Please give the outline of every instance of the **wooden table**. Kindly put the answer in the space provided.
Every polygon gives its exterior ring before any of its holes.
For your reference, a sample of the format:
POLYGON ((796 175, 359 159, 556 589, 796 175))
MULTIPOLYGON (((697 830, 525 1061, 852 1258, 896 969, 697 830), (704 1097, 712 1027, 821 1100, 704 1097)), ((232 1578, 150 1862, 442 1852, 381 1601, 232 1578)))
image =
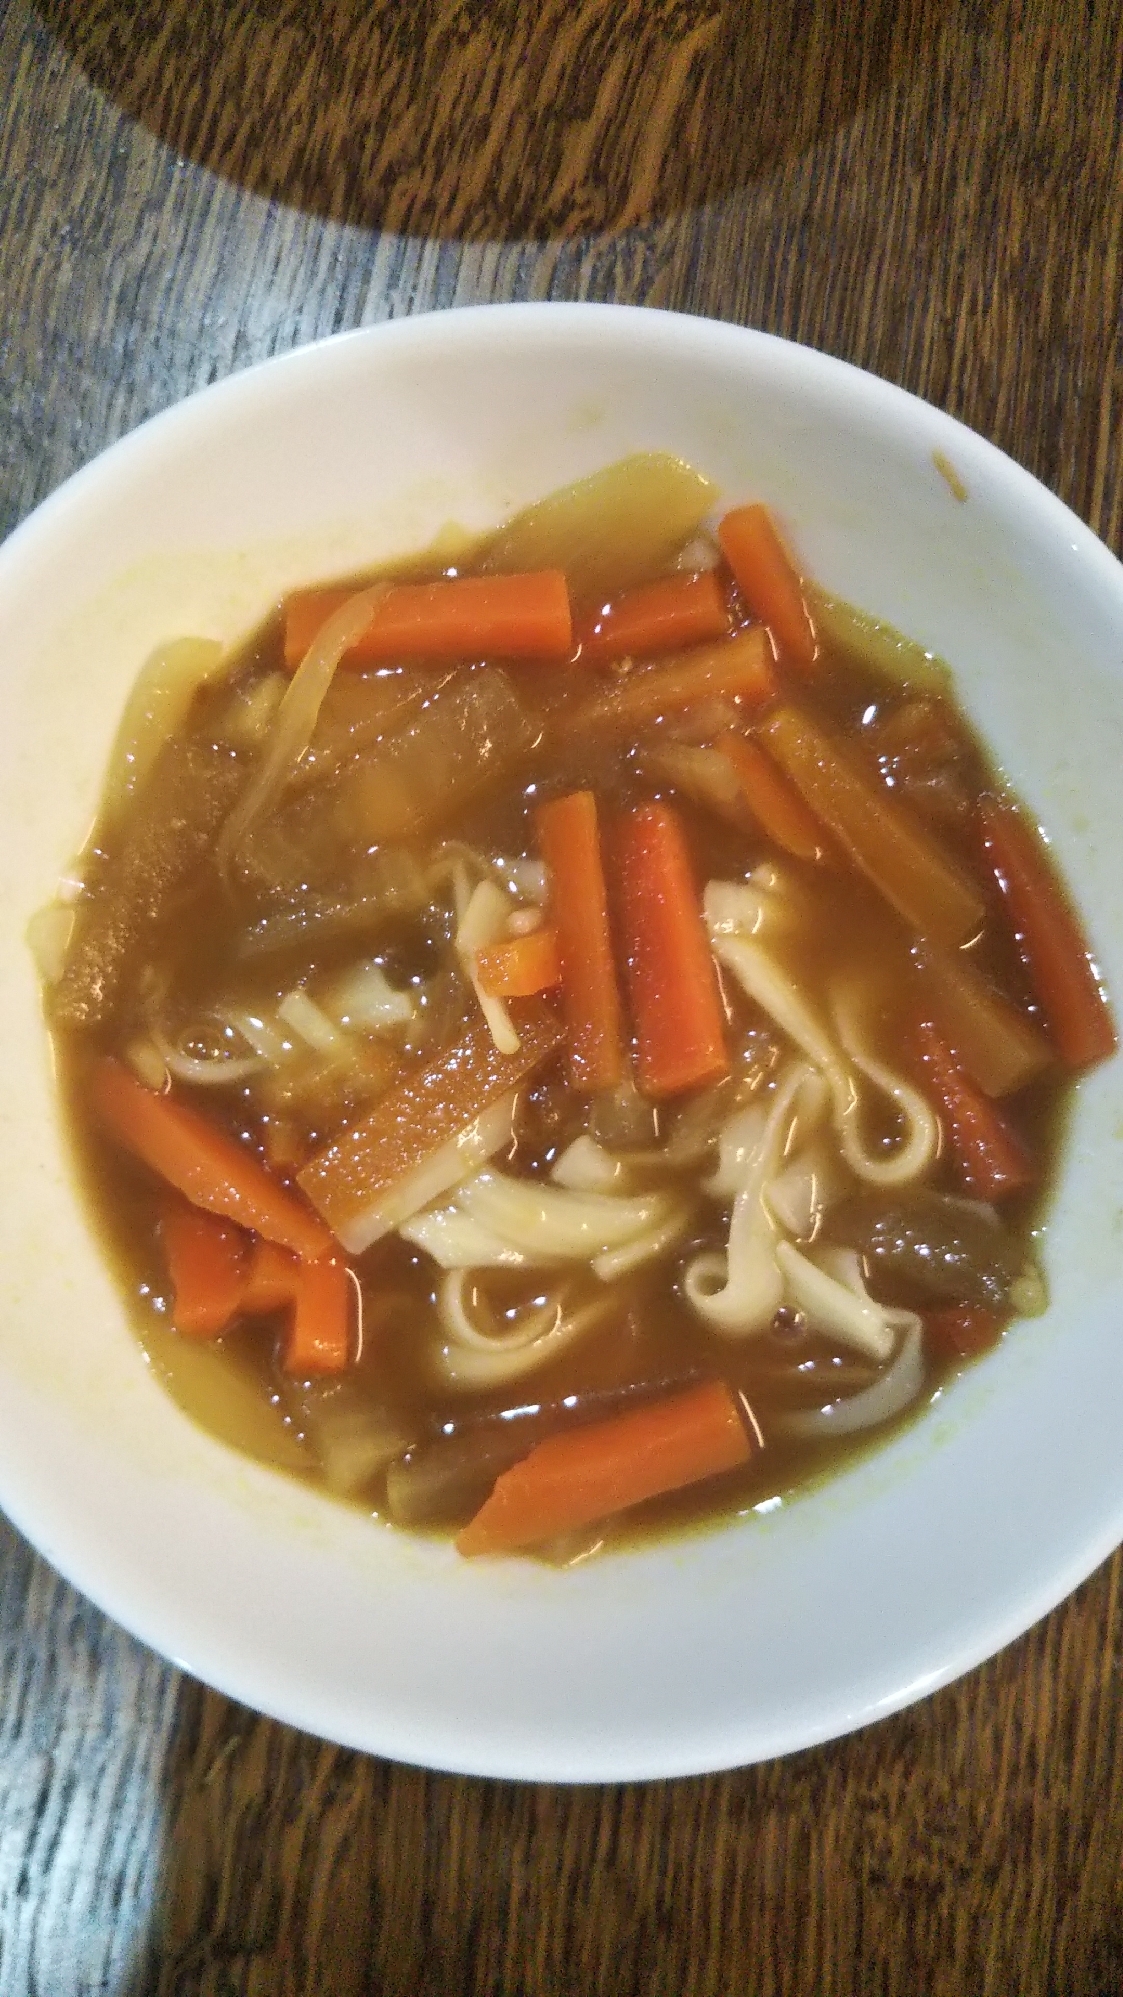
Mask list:
MULTIPOLYGON (((230 370, 330 332, 398 314, 487 299, 619 299, 730 318, 824 347, 929 397, 994 439, 1065 498, 1119 552, 1123 544, 1121 277, 1123 41, 1112 0, 1044 7, 973 0, 416 0, 0 0, 0 528, 7 529, 66 475, 141 418, 230 370)), ((873 1730, 784 1762, 699 1781, 580 1791, 453 1779, 377 1762, 287 1731, 180 1677, 74 1596, 8 1528, 0 1528, 0 1993, 73 1993, 469 1993, 863 1997, 1105 1997, 1123 1989, 1123 1745, 1118 1557, 1028 1637, 961 1683, 873 1730)))

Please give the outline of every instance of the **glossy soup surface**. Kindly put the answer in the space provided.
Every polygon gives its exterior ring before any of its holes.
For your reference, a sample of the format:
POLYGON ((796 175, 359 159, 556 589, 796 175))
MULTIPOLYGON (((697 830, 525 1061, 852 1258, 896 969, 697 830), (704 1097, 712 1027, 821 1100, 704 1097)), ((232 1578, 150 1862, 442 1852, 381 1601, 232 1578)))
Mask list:
MULTIPOLYGON (((219 835, 266 759, 289 677, 279 616, 229 661, 188 653, 151 669, 159 686, 180 685, 143 739, 142 764, 119 760, 85 867, 85 889, 46 997, 84 1192, 151 1361, 181 1404, 225 1441, 409 1527, 455 1531, 480 1508, 498 1476, 541 1441, 714 1379, 735 1390, 750 1446, 746 1464, 551 1540, 545 1551, 565 1560, 610 1539, 756 1506, 813 1478, 929 1400, 947 1373, 1045 1300, 1033 1234, 1055 1166, 1072 1065, 1060 1061, 979 832, 979 797, 1002 789, 938 661, 809 592, 818 650, 810 669, 761 633, 777 677, 773 699, 744 695, 722 662, 758 621, 700 522, 721 514, 715 495, 663 460, 612 473, 638 503, 590 490, 450 563, 447 550, 412 565, 411 576, 563 567, 577 623, 654 577, 715 569, 731 635, 709 643, 718 663, 687 704, 658 694, 666 663, 402 658, 335 672, 299 765, 226 856, 219 835), (564 1045, 519 1086, 512 1133, 488 1169, 550 1190, 566 1157, 597 1200, 653 1198, 654 1243, 622 1272, 542 1247, 529 1220, 523 1255, 449 1271, 395 1229, 347 1258, 363 1305, 345 1369, 302 1380, 286 1368, 287 1311, 236 1316, 219 1337, 182 1336, 164 1252, 167 1188, 103 1126, 91 1082, 106 1056, 204 1112, 285 1183, 482 1022, 457 927, 479 882, 493 881, 521 931, 553 918, 538 815, 543 804, 578 791, 594 796, 626 1038, 636 1031, 621 873, 631 813, 657 800, 669 807, 689 853, 696 927, 710 882, 748 889, 742 928, 842 1062, 868 1179, 842 1158, 838 1104, 821 1078, 781 1129, 764 1203, 732 1156, 735 1126, 754 1140, 807 1049, 724 959, 718 984, 728 1071, 719 1081, 651 1099, 629 1084, 591 1092, 573 1086, 564 1045), (968 935, 932 945, 823 821, 818 854, 798 856, 776 840, 725 750, 735 736, 771 754, 768 724, 778 708, 804 717, 969 886, 982 914, 968 935), (967 1072, 946 980, 962 960, 1025 1054, 1012 1087, 967 1085, 1012 1136, 1021 1163, 1008 1191, 979 1188, 925 1060, 924 1023, 967 1072), (880 1360, 818 1316, 804 1286, 787 1276, 763 1325, 716 1324, 691 1297, 721 1290, 733 1213, 751 1205, 766 1259, 786 1243, 804 1270, 849 1271, 895 1316, 880 1360), (877 1178, 910 1137, 892 1088, 901 1079, 935 1109, 939 1142, 922 1169, 898 1186, 877 1178), (850 1431, 837 1412, 892 1374, 897 1388, 850 1431), (906 1340, 914 1378, 899 1386, 906 1340), (457 1334, 452 1296, 474 1337, 457 1334)), ((557 992, 511 1002, 516 1026, 528 1006, 565 1011, 557 992)))

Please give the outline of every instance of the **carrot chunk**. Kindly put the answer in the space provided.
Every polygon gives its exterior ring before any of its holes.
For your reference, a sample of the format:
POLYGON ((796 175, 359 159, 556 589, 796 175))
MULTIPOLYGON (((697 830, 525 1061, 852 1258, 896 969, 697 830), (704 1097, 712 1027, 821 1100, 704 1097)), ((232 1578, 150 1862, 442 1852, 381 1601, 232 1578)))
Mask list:
POLYGON ((713 571, 667 577, 624 593, 584 620, 575 631, 580 664, 605 664, 626 657, 642 657, 719 639, 730 634, 731 620, 721 585, 713 571))
POLYGON ((657 801, 634 810, 623 823, 619 843, 621 917, 627 957, 629 993, 637 1040, 639 1085, 645 1094, 658 1099, 712 1083, 728 1071, 729 1061, 717 979, 685 835, 676 812, 657 801))
POLYGON ((213 1338, 223 1333, 241 1306, 247 1260, 247 1237, 232 1224, 180 1201, 169 1199, 161 1218, 160 1235, 173 1292, 172 1322, 176 1330, 186 1337, 213 1338))
POLYGON ((771 839, 796 858, 817 862, 825 859, 829 850, 826 834, 792 782, 754 742, 732 732, 720 738, 717 747, 736 772, 744 798, 757 822, 771 839))
POLYGON ((993 1201, 1026 1188, 1035 1178, 1032 1161, 1014 1127, 993 1102, 971 1083, 950 1049, 926 1020, 918 1028, 917 1043, 921 1066, 935 1097, 949 1147, 965 1186, 980 1199, 993 1201))
POLYGON ((517 1550, 581 1528, 648 1499, 679 1489, 747 1462, 750 1454, 749 1438, 731 1391, 723 1382, 708 1382, 646 1407, 544 1441, 498 1479, 488 1500, 455 1541, 460 1554, 473 1555, 517 1550))
POLYGON ((616 1086, 625 1072, 625 1056, 620 999, 611 945, 607 899, 595 799, 590 791, 572 793, 540 806, 536 818, 540 846, 550 873, 550 914, 557 938, 561 975, 561 999, 567 1029, 569 1074, 572 1087, 586 1094, 616 1086))
MULTIPOLYGON (((361 670, 375 664, 405 658, 470 660, 485 657, 566 659, 575 647, 566 577, 557 569, 529 574, 441 579, 430 583, 391 585, 372 611, 369 628, 343 656, 342 666, 361 670)), ((291 671, 299 664, 322 624, 357 590, 339 587, 296 592, 285 604, 285 662, 291 671)))
POLYGON ((121 1063, 107 1057, 95 1067, 92 1085, 93 1101, 105 1129, 194 1205, 233 1220, 304 1257, 313 1258, 329 1249, 332 1241, 320 1221, 270 1175, 248 1149, 225 1134, 190 1106, 146 1088, 121 1063))
POLYGON ((545 924, 525 935, 507 938, 477 950, 475 956, 476 968, 482 990, 489 996, 505 998, 530 996, 552 988, 560 982, 561 968, 557 930, 553 925, 545 924))
POLYGON ((264 1315, 292 1302, 299 1264, 292 1255, 272 1242, 262 1239, 254 1243, 239 1307, 245 1315, 264 1315))
POLYGON ((901 916, 921 934, 948 947, 959 947, 981 927, 986 910, 974 883, 951 860, 928 831, 821 726, 795 707, 779 708, 760 724, 759 732, 766 747, 837 842, 901 916))
POLYGON ((771 633, 780 657, 806 672, 814 666, 817 653, 817 640, 798 574, 778 534, 768 510, 760 503, 734 509, 722 518, 717 531, 719 543, 746 603, 771 633))
POLYGON ((351 1284, 346 1264, 333 1256, 300 1264, 292 1294, 292 1311, 283 1362, 285 1372, 300 1378, 345 1370, 351 1356, 351 1284))
POLYGON ((1075 1071, 1107 1058, 1116 1050, 1117 1038, 1111 1007, 1078 919, 1036 831, 1011 801, 984 797, 978 810, 984 852, 1007 908, 1014 934, 1044 1016, 1051 1040, 1064 1064, 1075 1071))

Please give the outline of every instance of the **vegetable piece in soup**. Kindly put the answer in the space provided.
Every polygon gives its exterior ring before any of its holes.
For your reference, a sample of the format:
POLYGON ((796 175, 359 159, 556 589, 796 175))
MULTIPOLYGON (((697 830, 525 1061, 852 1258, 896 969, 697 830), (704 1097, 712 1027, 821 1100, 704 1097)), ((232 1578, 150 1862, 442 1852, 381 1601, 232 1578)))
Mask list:
POLYGON ((944 1379, 1046 1305, 1039 1235, 1074 1077, 1115 1050, 1113 1017, 1078 916, 1040 838, 956 704, 950 670, 879 621, 813 588, 781 526, 758 500, 726 507, 698 471, 652 452, 543 498, 457 562, 303 590, 240 651, 186 640, 151 663, 124 720, 118 753, 77 896, 43 911, 32 931, 82 1183, 152 1361, 182 1404, 224 1440, 406 1530, 447 1532, 470 1560, 535 1554, 564 1564, 621 1541, 749 1510, 818 1478, 926 1406, 944 1379))

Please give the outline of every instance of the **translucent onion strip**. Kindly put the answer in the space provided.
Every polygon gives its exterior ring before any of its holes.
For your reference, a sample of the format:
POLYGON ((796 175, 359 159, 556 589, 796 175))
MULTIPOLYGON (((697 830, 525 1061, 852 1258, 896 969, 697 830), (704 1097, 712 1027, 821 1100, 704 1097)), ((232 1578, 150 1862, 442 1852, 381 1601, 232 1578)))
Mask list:
POLYGON ((226 873, 250 826, 273 808, 310 745, 323 701, 341 658, 369 626, 374 609, 385 594, 388 585, 379 583, 350 597, 322 627, 299 666, 277 710, 261 765, 224 824, 214 851, 219 870, 226 873))

